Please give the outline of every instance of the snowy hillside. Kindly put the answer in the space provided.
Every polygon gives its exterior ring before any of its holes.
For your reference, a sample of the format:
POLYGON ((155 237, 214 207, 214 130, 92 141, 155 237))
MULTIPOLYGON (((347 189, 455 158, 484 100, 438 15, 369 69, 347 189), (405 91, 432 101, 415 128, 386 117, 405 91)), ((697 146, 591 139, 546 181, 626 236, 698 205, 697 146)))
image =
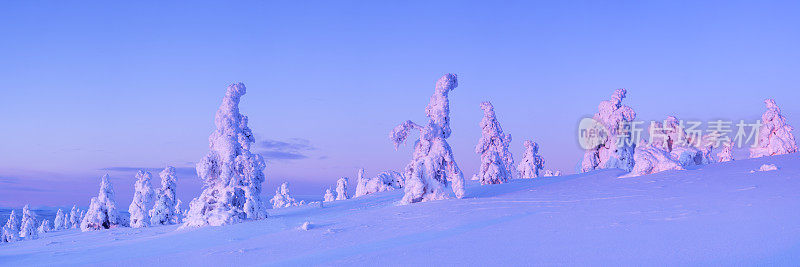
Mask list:
POLYGON ((0 248, 0 261, 4 266, 35 265, 83 265, 90 264, 155 266, 234 264, 253 265, 488 265, 572 264, 607 265, 619 263, 656 265, 677 264, 786 264, 800 262, 800 160, 797 153, 701 166, 693 170, 671 171, 631 178, 617 178, 624 171, 609 169, 570 176, 512 180, 505 184, 481 186, 475 181, 468 181, 465 198, 395 206, 404 193, 400 190, 377 193, 352 199, 325 203, 323 209, 313 205, 270 210, 268 219, 225 226, 178 230, 178 225, 143 228, 121 228, 83 233, 73 230, 42 234, 41 239, 2 244, 0 248), (758 171, 765 164, 773 164, 779 168, 774 171, 758 171), (300 228, 303 222, 311 222, 307 231, 300 228))

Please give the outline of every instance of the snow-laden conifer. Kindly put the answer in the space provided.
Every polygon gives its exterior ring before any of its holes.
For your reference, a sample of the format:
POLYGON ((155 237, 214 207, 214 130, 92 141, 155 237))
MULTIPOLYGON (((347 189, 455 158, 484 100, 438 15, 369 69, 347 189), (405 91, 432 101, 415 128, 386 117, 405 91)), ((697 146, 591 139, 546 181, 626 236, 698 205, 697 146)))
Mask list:
POLYGON ((245 219, 262 219, 267 217, 265 204, 260 196, 262 184, 265 179, 263 172, 265 165, 262 155, 250 153, 251 146, 255 141, 252 131, 248 126, 248 118, 239 112, 239 103, 241 98, 246 92, 246 87, 241 82, 228 86, 225 97, 216 113, 215 122, 216 130, 209 136, 209 146, 210 150, 196 166, 198 176, 205 182, 205 187, 200 196, 191 201, 189 210, 184 226, 193 227, 209 225, 216 226, 240 222, 245 219))
POLYGON ((54 220, 53 230, 57 231, 60 230, 67 229, 69 228, 67 224, 68 223, 68 219, 67 219, 65 214, 62 209, 59 208, 55 217, 54 220))
POLYGON ((176 195, 176 168, 169 166, 159 173, 161 180, 161 187, 158 191, 157 197, 154 205, 149 212, 151 225, 167 225, 180 223, 182 217, 178 201, 176 195))
POLYGON ((508 148, 512 139, 510 133, 505 135, 498 121, 493 106, 490 102, 486 101, 481 103, 480 108, 484 111, 484 116, 480 123, 482 131, 482 135, 475 148, 475 153, 481 156, 481 164, 475 180, 479 180, 483 185, 504 183, 513 178, 513 157, 508 148))
POLYGON ((38 224, 36 213, 32 210, 31 210, 29 205, 25 205, 23 209, 22 219, 21 223, 20 232, 19 234, 20 238, 29 239, 34 239, 38 238, 38 234, 37 229, 39 225, 38 224))
POLYGON ((149 208, 152 207, 154 194, 151 184, 151 179, 152 175, 149 171, 139 170, 136 175, 135 190, 132 202, 129 206, 128 212, 130 213, 130 227, 135 228, 147 227, 150 226, 150 217, 148 213, 149 208))
POLYGON ((414 150, 412 157, 405 170, 404 195, 400 203, 406 204, 424 201, 437 200, 448 198, 445 189, 450 183, 457 198, 462 198, 464 194, 464 181, 463 174, 454 159, 452 151, 446 140, 451 135, 448 93, 458 87, 457 76, 453 74, 446 74, 437 81, 435 90, 425 111, 429 121, 426 125, 419 125, 411 121, 407 121, 399 125, 392 130, 390 137, 396 148, 406 140, 410 130, 419 130, 419 138, 414 144, 414 150))
POLYGON ((772 98, 764 101, 767 109, 761 118, 761 126, 758 133, 758 144, 750 149, 750 158, 754 158, 766 156, 779 155, 798 152, 798 147, 792 133, 793 127, 787 124, 786 119, 782 114, 780 109, 772 98))
POLYGON ((349 196, 347 192, 348 181, 348 177, 343 177, 337 180, 336 194, 337 192, 336 200, 344 200, 349 199, 349 196))
POLYGON ((78 208, 74 205, 71 210, 69 214, 69 228, 80 228, 80 224, 82 221, 80 218, 80 212, 78 208))
POLYGON ((296 206, 300 205, 290 194, 288 186, 288 182, 283 182, 276 191, 275 196, 269 201, 273 204, 273 209, 290 207, 292 206, 296 206))
POLYGON ((581 166, 581 171, 586 172, 598 169, 609 168, 619 168, 628 171, 633 170, 634 160, 634 152, 636 145, 633 141, 631 133, 625 133, 626 129, 625 125, 635 120, 636 114, 631 107, 623 105, 622 100, 626 97, 627 89, 616 89, 612 95, 610 100, 606 100, 601 102, 598 107, 599 112, 594 115, 593 119, 599 128, 607 134, 597 136, 591 143, 594 147, 589 148, 585 153, 581 166))
POLYGON ((19 240, 20 224, 21 224, 15 210, 12 210, 6 223, 3 227, 2 234, 0 238, 3 242, 13 242, 19 240))
POLYGON ((331 188, 327 188, 324 197, 324 202, 328 202, 335 201, 336 197, 331 188))
POLYGON ((39 234, 42 234, 50 232, 53 230, 52 225, 51 227, 50 222, 48 219, 44 219, 38 228, 37 231, 39 234))
MULTIPOLYGON (((539 177, 541 175, 540 172, 544 167, 545 162, 543 158, 538 154, 539 147, 537 143, 527 139, 524 143, 525 151, 521 160, 517 167, 520 177, 524 179, 535 178, 539 177)), ((550 171, 550 176, 554 176, 551 170, 547 170, 550 171)))
MULTIPOLYGON (((102 176, 101 180, 100 189, 97 197, 92 197, 89 208, 80 224, 81 231, 87 231, 112 228, 118 226, 121 222, 118 214, 113 187, 109 180, 108 174, 102 176)), ((73 212, 71 212, 76 218, 80 216, 77 210, 73 206, 73 212)))
POLYGON ((733 150, 735 143, 732 141, 723 144, 721 150, 717 153, 718 161, 719 162, 724 162, 733 161, 734 159, 733 154, 733 150))

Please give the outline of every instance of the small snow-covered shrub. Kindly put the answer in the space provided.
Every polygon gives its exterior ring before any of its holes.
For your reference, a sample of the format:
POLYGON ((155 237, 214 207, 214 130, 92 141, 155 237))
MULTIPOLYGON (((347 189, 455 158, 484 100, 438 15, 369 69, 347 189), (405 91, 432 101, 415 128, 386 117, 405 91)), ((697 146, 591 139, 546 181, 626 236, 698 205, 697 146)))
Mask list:
POLYGON ((153 203, 153 190, 151 184, 151 173, 147 171, 141 170, 136 173, 135 191, 132 202, 129 206, 128 212, 130 213, 130 227, 137 228, 150 226, 150 217, 148 213, 148 207, 151 207, 153 203))
POLYGON ((757 146, 750 149, 750 158, 754 158, 766 156, 779 155, 798 152, 798 147, 792 133, 793 127, 787 124, 786 119, 781 113, 781 111, 773 99, 766 99, 765 102, 767 110, 762 116, 761 121, 762 124, 759 130, 757 146))
MULTIPOLYGON (((539 147, 537 143, 527 139, 524 143, 525 148, 525 152, 517 168, 519 172, 520 178, 526 179, 540 177, 540 172, 543 168, 545 163, 544 159, 538 154, 539 147)), ((551 172, 549 176, 553 176, 552 171, 548 170, 544 173, 546 177, 547 172, 551 172)))
POLYGON ((451 149, 446 140, 451 134, 448 93, 458 87, 457 76, 453 74, 446 74, 437 81, 435 90, 425 111, 429 121, 426 125, 419 125, 411 121, 407 121, 391 130, 390 137, 396 148, 406 140, 410 130, 419 130, 419 138, 414 144, 414 149, 411 162, 406 166, 405 173, 404 189, 405 193, 403 198, 399 203, 404 204, 443 199, 448 197, 444 190, 451 183, 452 189, 457 198, 462 198, 464 194, 464 182, 463 174, 456 163, 451 149))
POLYGON ((684 170, 680 162, 672 158, 672 155, 657 145, 641 143, 644 144, 637 147, 634 155, 634 159, 636 163, 632 171, 621 177, 631 177, 655 173, 670 170, 684 170))
POLYGON ((772 164, 764 164, 760 166, 759 171, 763 172, 768 171, 773 171, 778 170, 778 167, 776 165, 772 164))
POLYGON ((356 198, 364 195, 392 190, 402 188, 403 182, 402 174, 394 171, 385 171, 372 178, 365 178, 363 172, 363 168, 359 172, 359 177, 355 195, 356 198))
POLYGON ((307 231, 313 228, 313 225, 309 222, 308 221, 304 222, 301 226, 300 229, 307 231))
MULTIPOLYGON (((116 205, 114 191, 107 174, 102 176, 101 181, 100 190, 97 197, 92 197, 89 208, 83 220, 80 224, 81 231, 86 231, 115 228, 121 224, 116 205)), ((79 217, 77 209, 73 206, 73 213, 75 218, 79 217)))

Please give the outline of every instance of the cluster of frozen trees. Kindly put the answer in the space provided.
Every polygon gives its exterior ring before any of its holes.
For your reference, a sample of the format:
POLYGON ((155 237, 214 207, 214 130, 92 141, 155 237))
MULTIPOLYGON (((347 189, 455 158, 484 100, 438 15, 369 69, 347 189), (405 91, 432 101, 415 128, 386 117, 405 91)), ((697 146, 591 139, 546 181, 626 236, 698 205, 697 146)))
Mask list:
POLYGON ((350 198, 348 194, 348 187, 349 179, 346 177, 342 177, 337 180, 337 184, 334 192, 330 188, 326 189, 326 192, 324 196, 324 202, 329 202, 339 200, 345 200, 350 198))
POLYGON ((302 201, 297 201, 290 195, 288 186, 288 182, 283 182, 276 191, 274 197, 270 201, 272 204, 273 209, 304 205, 305 203, 302 201))
POLYGON ((81 213, 77 208, 73 207, 71 214, 72 216, 66 214, 59 208, 55 221, 55 226, 49 220, 45 219, 40 220, 35 212, 31 209, 29 205, 25 205, 23 209, 21 218, 17 214, 16 210, 12 210, 8 220, 0 229, 0 243, 24 240, 37 239, 40 234, 61 230, 76 228, 81 217, 81 213))
POLYGON ((248 219, 254 220, 267 218, 266 205, 261 198, 261 188, 265 178, 263 171, 266 167, 264 160, 260 154, 250 153, 251 146, 255 141, 252 131, 248 126, 248 117, 239 113, 239 103, 246 90, 245 84, 237 83, 228 86, 225 96, 215 116, 215 130, 209 137, 209 151, 196 166, 197 174, 204 182, 205 186, 200 196, 191 201, 189 210, 183 227, 217 226, 235 223, 248 219))
POLYGON ((183 215, 180 205, 181 203, 176 196, 176 172, 174 167, 168 166, 159 173, 161 180, 161 188, 156 192, 151 185, 151 173, 147 171, 141 170, 136 174, 135 193, 128 210, 130 214, 129 225, 134 228, 148 227, 152 225, 168 225, 181 223, 183 215))
MULTIPOLYGON (((603 101, 599 106, 599 112, 592 117, 602 134, 593 136, 590 143, 596 145, 586 150, 581 166, 581 171, 585 172, 601 168, 619 168, 630 172, 623 177, 629 177, 655 173, 668 170, 681 170, 691 166, 708 164, 714 162, 725 162, 734 160, 733 151, 735 142, 731 140, 720 142, 721 133, 711 132, 705 135, 699 134, 688 134, 681 122, 675 116, 670 116, 662 122, 652 122, 648 129, 650 141, 633 142, 630 130, 625 124, 633 121, 637 114, 629 107, 621 104, 627 92, 623 89, 617 89, 610 100, 603 101), (721 144, 720 151, 714 154, 715 145, 721 144)), ((796 142, 791 132, 793 128, 787 123, 775 101, 768 98, 765 102, 767 110, 762 116, 761 125, 758 134, 756 146, 750 149, 750 158, 791 153, 799 151, 796 142)), ((530 169, 521 165, 518 169, 524 177, 526 173, 534 173, 530 169)))

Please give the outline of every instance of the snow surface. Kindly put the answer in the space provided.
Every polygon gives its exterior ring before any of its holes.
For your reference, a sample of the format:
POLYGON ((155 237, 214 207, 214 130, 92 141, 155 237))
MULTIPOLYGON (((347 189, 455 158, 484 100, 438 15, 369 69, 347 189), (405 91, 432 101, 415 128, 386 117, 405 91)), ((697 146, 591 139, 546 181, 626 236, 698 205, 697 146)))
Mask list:
POLYGON ((727 265, 794 265, 800 260, 800 204, 800 158, 795 154, 784 155, 697 166, 688 170, 670 171, 630 178, 616 178, 626 172, 618 169, 607 169, 568 176, 513 180, 505 184, 480 186, 476 181, 468 181, 464 198, 403 205, 393 204, 404 195, 401 190, 376 193, 357 198, 325 203, 324 207, 310 205, 272 210, 269 218, 218 227, 178 229, 178 225, 143 228, 120 228, 82 233, 75 229, 41 234, 39 239, 0 244, 0 260, 3 266, 38 265, 170 266, 295 265, 401 265, 420 266, 443 265, 727 265), (776 171, 748 173, 764 164, 774 164, 782 167, 776 171), (304 222, 311 222, 309 230, 302 230, 304 222))

